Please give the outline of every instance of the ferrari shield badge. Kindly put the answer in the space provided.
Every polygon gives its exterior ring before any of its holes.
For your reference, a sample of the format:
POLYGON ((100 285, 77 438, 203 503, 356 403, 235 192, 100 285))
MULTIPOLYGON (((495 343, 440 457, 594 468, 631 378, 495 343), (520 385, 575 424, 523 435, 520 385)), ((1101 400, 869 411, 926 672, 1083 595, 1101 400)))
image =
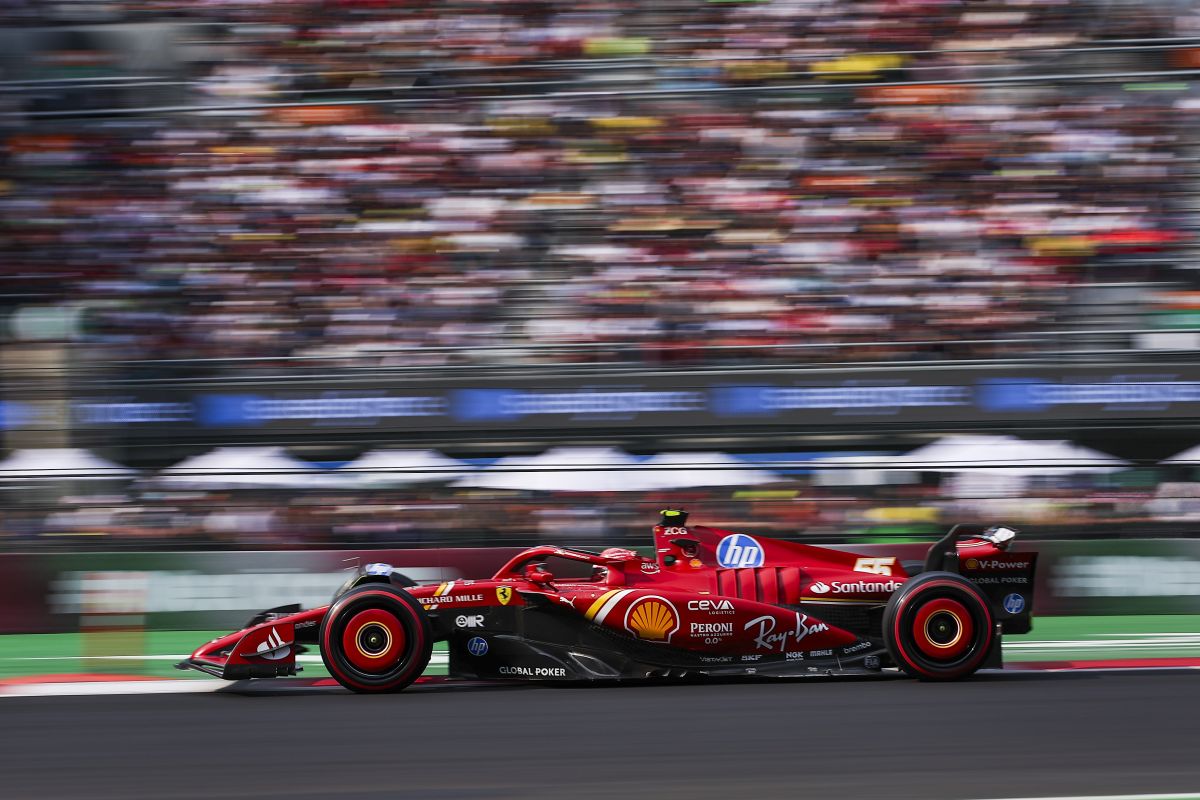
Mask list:
POLYGON ((501 586, 496 588, 496 594, 499 604, 506 605, 510 602, 512 594, 512 587, 508 586, 501 586))

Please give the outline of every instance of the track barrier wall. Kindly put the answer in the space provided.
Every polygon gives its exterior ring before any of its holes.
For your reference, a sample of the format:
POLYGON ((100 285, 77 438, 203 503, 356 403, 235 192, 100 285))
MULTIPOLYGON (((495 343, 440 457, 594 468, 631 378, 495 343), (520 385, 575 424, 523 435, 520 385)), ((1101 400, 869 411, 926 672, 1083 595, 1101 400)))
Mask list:
MULTIPOLYGON (((207 552, 175 553, 0 554, 0 633, 55 633, 94 630, 212 630, 237 628, 259 610, 296 601, 307 607, 325 604, 339 585, 360 565, 379 561, 391 564, 420 583, 490 575, 521 548, 507 547, 403 550, 207 552)), ((1034 613, 1040 615, 1200 614, 1200 540, 1104 540, 1100 541, 1048 541, 1019 544, 1019 549, 1040 552, 1034 613)), ((844 546, 862 554, 895 554, 904 559, 923 559, 928 544, 844 546)))

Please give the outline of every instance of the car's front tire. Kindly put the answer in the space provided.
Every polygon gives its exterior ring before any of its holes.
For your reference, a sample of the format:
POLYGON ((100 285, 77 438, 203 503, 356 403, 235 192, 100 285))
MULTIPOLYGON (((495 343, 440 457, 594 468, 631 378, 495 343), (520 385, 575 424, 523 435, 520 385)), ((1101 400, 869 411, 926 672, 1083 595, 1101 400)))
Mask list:
POLYGON ((433 641, 431 626, 420 604, 404 590, 385 584, 372 583, 353 588, 338 598, 326 614, 321 624, 319 639, 322 660, 333 677, 345 687, 356 692, 393 692, 405 688, 420 676, 430 661, 433 641))
POLYGON ((894 663, 907 673, 923 680, 957 680, 971 675, 984 663, 993 644, 994 621, 987 600, 974 584, 958 575, 950 572, 928 572, 910 579, 891 597, 884 611, 883 630, 885 643, 894 663))

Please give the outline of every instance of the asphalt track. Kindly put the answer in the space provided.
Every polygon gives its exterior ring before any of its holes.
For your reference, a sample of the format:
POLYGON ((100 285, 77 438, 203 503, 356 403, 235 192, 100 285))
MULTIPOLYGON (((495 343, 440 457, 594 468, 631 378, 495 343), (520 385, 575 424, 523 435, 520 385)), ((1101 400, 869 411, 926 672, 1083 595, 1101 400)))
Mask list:
POLYGON ((702 685, 582 687, 432 685, 382 697, 354 696, 336 688, 272 689, 270 683, 248 683, 212 694, 13 698, 0 701, 0 797, 7 798, 342 798, 707 798, 989 798, 1197 791, 1200 787, 1200 670, 1119 672, 990 673, 960 684, 924 684, 904 679, 757 681, 702 685))

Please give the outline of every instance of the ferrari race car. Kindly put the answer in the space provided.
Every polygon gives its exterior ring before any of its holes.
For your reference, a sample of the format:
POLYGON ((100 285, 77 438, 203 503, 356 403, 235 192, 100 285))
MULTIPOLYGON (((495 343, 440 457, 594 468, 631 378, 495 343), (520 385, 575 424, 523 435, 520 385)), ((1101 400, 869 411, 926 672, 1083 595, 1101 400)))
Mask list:
POLYGON ((450 677, 487 680, 598 681, 746 675, 787 677, 871 673, 893 667, 924 680, 956 680, 1001 664, 1000 634, 1030 631, 1036 554, 1008 551, 1016 532, 1004 527, 957 526, 930 548, 923 562, 905 562, 894 556, 870 556, 688 524, 686 511, 666 510, 654 531, 655 559, 616 547, 599 552, 549 546, 535 546, 515 556, 491 578, 418 586, 386 564, 369 564, 337 592, 329 606, 304 611, 294 605, 261 612, 242 630, 205 644, 177 666, 227 679, 272 678, 297 674, 296 654, 316 644, 329 671, 342 685, 356 692, 397 692, 412 683, 427 667, 434 641, 448 641, 450 677))

